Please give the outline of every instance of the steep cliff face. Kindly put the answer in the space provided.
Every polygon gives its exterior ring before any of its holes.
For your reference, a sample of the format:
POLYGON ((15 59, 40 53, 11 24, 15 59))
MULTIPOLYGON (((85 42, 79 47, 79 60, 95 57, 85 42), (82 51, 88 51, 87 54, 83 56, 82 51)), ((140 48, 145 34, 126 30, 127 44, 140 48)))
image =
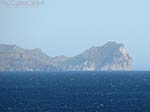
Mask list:
POLYGON ((37 49, 29 50, 21 48, 15 45, 7 45, 1 44, 0 47, 0 71, 57 71, 61 70, 68 71, 97 71, 106 70, 104 71, 111 70, 132 70, 132 59, 128 54, 123 44, 118 44, 115 42, 109 42, 104 45, 100 47, 93 47, 78 55, 73 57, 58 56, 56 57, 50 57, 46 54, 40 49, 37 49))
POLYGON ((62 67, 64 70, 79 71, 92 71, 109 70, 132 70, 132 59, 128 54, 123 44, 118 44, 115 42, 109 42, 104 45, 100 47, 93 47, 87 50, 81 54, 76 56, 69 59, 63 63, 62 67))

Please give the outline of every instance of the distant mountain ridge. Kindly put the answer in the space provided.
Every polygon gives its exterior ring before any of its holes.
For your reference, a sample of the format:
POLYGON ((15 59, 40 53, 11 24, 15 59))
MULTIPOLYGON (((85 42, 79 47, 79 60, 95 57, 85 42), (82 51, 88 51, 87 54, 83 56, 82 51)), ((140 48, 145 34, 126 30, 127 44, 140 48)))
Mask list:
POLYGON ((54 57, 50 57, 46 54, 40 49, 36 49, 30 50, 24 49, 15 45, 9 45, 1 44, 0 47, 0 71, 106 71, 110 70, 114 71, 119 70, 132 70, 133 68, 132 63, 132 59, 127 52, 123 44, 119 44, 115 42, 109 42, 104 45, 99 47, 92 47, 89 49, 80 54, 73 57, 59 56, 54 57))
POLYGON ((1 44, 0 47, 0 71, 53 71, 57 70, 57 68, 49 64, 49 56, 46 55, 48 54, 46 54, 40 49, 27 50, 19 47, 15 45, 7 45, 1 44))

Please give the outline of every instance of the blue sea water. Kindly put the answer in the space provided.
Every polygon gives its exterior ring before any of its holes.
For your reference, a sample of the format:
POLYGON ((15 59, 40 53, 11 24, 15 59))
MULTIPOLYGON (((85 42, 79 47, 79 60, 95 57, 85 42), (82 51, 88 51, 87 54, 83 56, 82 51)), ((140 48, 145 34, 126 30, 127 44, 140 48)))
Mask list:
POLYGON ((0 72, 0 112, 150 112, 150 72, 139 72, 134 71, 130 72, 0 72))

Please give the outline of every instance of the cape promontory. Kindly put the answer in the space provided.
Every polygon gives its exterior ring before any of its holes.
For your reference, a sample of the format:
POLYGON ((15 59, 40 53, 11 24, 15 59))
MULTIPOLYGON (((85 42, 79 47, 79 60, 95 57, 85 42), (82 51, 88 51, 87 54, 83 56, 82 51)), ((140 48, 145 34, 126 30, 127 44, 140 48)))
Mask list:
POLYGON ((82 53, 73 57, 60 56, 52 57, 49 56, 40 49, 39 48, 30 50, 26 49, 24 49, 16 45, 12 45, 0 44, 0 71, 61 71, 111 71, 115 71, 132 70, 133 68, 132 63, 132 59, 127 52, 125 47, 123 44, 119 44, 115 42, 109 42, 104 45, 99 47, 92 47, 88 49, 82 53))

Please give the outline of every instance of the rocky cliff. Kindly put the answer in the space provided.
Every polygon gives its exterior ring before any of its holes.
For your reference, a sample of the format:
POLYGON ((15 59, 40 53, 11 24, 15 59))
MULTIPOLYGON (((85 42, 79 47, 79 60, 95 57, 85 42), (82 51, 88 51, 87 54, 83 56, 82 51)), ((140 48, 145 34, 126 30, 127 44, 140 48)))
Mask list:
POLYGON ((1 44, 0 47, 0 71, 57 71, 61 70, 66 71, 95 71, 120 70, 132 70, 132 59, 127 52, 123 44, 119 44, 115 42, 109 42, 104 45, 100 47, 91 47, 91 48, 76 56, 72 57, 59 56, 51 58, 40 49, 27 50, 19 47, 15 45, 7 45, 1 44))
POLYGON ((57 68, 50 64, 49 63, 49 56, 46 55, 41 49, 37 49, 29 50, 21 48, 15 45, 7 45, 1 44, 0 47, 0 71, 54 71, 58 70, 57 68))
POLYGON ((104 45, 100 47, 93 47, 78 55, 68 59, 60 64, 63 69, 68 71, 96 71, 115 70, 132 70, 132 59, 128 54, 123 44, 118 44, 115 42, 109 42, 104 45))

